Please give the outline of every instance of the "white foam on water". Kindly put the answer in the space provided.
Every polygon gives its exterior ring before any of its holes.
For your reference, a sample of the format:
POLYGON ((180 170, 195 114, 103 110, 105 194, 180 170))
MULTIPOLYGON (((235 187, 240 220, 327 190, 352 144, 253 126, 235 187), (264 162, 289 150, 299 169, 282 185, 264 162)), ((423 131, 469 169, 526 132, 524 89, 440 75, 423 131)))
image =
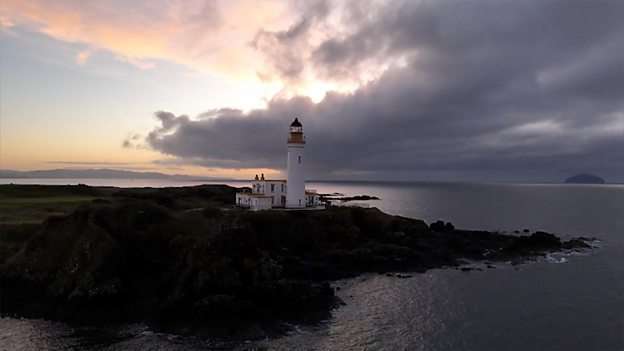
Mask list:
POLYGON ((545 258, 547 262, 552 263, 564 263, 568 262, 568 259, 563 256, 566 254, 546 254, 545 258))

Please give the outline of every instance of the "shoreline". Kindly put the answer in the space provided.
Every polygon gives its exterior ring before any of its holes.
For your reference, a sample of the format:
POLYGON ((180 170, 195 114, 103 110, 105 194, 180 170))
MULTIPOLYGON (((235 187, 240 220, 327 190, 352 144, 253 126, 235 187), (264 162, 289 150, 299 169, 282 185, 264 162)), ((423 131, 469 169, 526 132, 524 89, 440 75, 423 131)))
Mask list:
MULTIPOLYGON (((22 200, 36 198, 43 190, 50 199, 70 195, 88 199, 66 213, 46 219, 40 224, 28 224, 21 234, 18 230, 6 235, 7 225, 2 226, 0 261, 2 313, 17 316, 40 317, 80 323, 141 320, 177 330, 177 325, 187 325, 191 330, 216 327, 227 334, 244 326, 258 323, 268 325, 281 321, 306 321, 324 317, 340 304, 330 282, 367 273, 423 272, 434 268, 459 267, 463 260, 488 261, 525 260, 563 250, 589 250, 588 238, 579 238, 563 242, 552 234, 537 231, 529 236, 516 236, 484 231, 459 230, 445 223, 428 225, 419 220, 386 214, 374 208, 333 207, 323 211, 269 211, 251 212, 231 207, 237 188, 215 185, 156 189, 98 188, 83 186, 15 186, 14 197, 22 200), (21 243, 15 237, 19 235, 29 236, 21 243), (7 249, 7 238, 14 240, 7 249), (187 212, 191 207, 203 210, 187 212)), ((0 186, 0 195, 6 196, 7 186, 0 186)))

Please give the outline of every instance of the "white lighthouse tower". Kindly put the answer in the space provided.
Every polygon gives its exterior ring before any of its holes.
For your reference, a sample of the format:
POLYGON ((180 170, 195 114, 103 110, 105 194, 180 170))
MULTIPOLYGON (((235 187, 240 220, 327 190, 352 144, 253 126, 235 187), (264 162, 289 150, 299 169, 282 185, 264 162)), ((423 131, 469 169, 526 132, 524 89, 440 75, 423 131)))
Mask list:
POLYGON ((306 206, 305 185, 303 162, 305 140, 301 123, 296 119, 291 123, 289 135, 287 143, 288 148, 287 169, 287 191, 286 208, 302 208, 306 206))
POLYGON ((305 140, 302 125, 296 117, 290 126, 289 135, 287 143, 288 148, 287 167, 287 179, 273 180, 265 179, 263 173, 259 178, 257 174, 252 182, 251 189, 245 189, 241 192, 237 192, 235 200, 237 206, 255 211, 262 210, 269 210, 275 208, 287 208, 292 209, 307 208, 321 208, 320 196, 315 190, 309 189, 305 190, 305 179, 303 163, 305 140))

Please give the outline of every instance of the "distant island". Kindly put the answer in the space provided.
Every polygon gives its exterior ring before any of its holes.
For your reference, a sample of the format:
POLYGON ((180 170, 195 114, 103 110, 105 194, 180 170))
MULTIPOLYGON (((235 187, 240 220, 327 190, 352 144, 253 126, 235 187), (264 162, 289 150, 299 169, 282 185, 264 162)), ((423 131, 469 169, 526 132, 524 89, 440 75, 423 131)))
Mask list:
POLYGON ((565 183, 570 184, 604 184, 606 183, 604 179, 598 176, 592 174, 582 173, 583 174, 578 174, 573 176, 566 179, 565 178, 565 183))
POLYGON ((315 321, 328 318, 331 310, 341 304, 330 282, 372 271, 406 279, 409 275, 395 272, 423 272, 430 269, 448 267, 460 268, 469 261, 479 261, 490 265, 496 262, 521 262, 556 251, 589 249, 588 238, 579 238, 563 241, 553 234, 540 232, 512 235, 495 232, 456 229, 452 224, 439 221, 428 225, 421 220, 386 214, 375 208, 340 206, 317 210, 277 210, 251 211, 234 207, 233 202, 237 188, 221 185, 169 188, 122 188, 85 186, 0 185, 0 314, 18 317, 33 317, 84 323, 144 321, 159 329, 187 332, 202 330, 230 335, 241 330, 262 330, 281 321, 315 321))

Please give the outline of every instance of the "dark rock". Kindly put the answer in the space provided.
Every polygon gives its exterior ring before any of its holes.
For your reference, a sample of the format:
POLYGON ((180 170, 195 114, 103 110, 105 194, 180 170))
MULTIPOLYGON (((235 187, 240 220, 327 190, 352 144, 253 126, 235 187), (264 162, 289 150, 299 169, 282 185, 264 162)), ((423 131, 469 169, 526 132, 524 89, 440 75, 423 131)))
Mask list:
POLYGON ((454 225, 452 223, 448 222, 444 223, 446 222, 439 220, 435 222, 430 224, 430 229, 435 232, 444 233, 446 233, 454 231, 455 229, 454 225))
POLYGON ((361 201, 380 200, 380 198, 375 196, 366 195, 346 196, 345 196, 341 194, 335 193, 333 194, 323 194, 319 197, 321 197, 321 201, 326 201, 331 200, 344 202, 355 201, 361 201))
POLYGON ((562 246, 565 249, 590 249, 591 247, 590 245, 586 243, 586 241, 580 238, 575 238, 577 239, 572 239, 564 243, 562 246))

